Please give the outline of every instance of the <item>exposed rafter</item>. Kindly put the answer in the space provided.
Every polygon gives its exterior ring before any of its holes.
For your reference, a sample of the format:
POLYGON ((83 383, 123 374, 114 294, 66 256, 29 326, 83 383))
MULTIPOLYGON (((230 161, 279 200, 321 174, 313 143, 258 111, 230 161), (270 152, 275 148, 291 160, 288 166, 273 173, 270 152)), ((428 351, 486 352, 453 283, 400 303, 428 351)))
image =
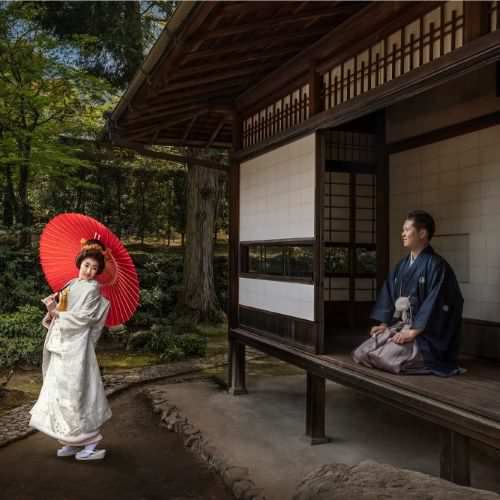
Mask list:
POLYGON ((194 164, 208 168, 215 169, 227 172, 229 168, 229 165, 223 162, 218 162, 201 158, 198 158, 194 156, 186 156, 169 153, 162 151, 157 151, 146 148, 143 144, 125 141, 126 140, 114 139, 113 143, 121 147, 127 148, 147 157, 179 163, 184 165, 189 161, 194 164))

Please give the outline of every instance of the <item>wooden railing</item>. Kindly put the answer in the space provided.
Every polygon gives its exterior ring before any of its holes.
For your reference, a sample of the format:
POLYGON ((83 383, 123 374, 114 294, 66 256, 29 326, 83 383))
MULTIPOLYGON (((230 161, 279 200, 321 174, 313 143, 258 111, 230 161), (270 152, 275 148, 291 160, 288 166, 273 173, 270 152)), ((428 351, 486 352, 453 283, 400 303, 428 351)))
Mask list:
POLYGON ((346 58, 323 74, 323 89, 322 96, 325 109, 330 109, 403 75, 450 52, 463 45, 464 37, 464 18, 462 2, 447 2, 383 38, 357 54, 346 58))
POLYGON ((309 118, 310 111, 309 104, 309 85, 306 84, 297 89, 268 106, 247 118, 243 122, 243 146, 246 147, 263 142, 267 138, 274 136, 303 122, 309 118))

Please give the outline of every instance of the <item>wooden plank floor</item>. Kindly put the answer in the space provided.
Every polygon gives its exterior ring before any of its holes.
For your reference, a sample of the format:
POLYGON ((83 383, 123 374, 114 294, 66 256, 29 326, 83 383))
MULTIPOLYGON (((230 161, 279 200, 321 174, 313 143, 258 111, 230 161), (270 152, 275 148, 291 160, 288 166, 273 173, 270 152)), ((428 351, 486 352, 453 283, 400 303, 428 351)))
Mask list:
POLYGON ((336 353, 317 356, 334 365, 349 369, 379 380, 393 384, 402 388, 449 404, 461 409, 467 410, 475 414, 500 422, 500 363, 481 359, 464 357, 460 361, 460 366, 468 370, 465 374, 448 378, 429 375, 396 375, 364 367, 355 363, 349 353, 336 353))

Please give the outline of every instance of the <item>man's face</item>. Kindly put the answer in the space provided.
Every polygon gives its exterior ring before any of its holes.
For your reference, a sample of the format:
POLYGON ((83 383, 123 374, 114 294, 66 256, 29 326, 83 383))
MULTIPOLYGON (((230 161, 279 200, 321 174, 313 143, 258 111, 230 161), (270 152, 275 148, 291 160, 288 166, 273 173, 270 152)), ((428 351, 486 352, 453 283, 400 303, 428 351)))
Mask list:
POLYGON ((79 274, 79 278, 85 280, 92 280, 96 276, 98 269, 99 264, 96 260, 89 257, 86 257, 82 262, 80 266, 79 274))
POLYGON ((403 225, 402 234, 402 238, 403 246, 409 250, 413 250, 419 248, 427 242, 427 232, 425 229, 417 230, 414 225, 412 220, 406 219, 403 225))

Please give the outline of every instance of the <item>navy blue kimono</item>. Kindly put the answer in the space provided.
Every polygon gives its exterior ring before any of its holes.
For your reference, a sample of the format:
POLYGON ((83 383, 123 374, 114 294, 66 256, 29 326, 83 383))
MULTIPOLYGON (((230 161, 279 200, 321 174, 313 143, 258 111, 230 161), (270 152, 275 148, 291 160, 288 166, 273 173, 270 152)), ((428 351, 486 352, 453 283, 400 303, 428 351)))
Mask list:
POLYGON ((457 360, 462 321, 463 299, 454 271, 448 263, 431 248, 430 244, 421 252, 410 267, 410 255, 402 259, 390 274, 380 292, 376 303, 372 311, 371 317, 390 326, 397 321, 394 317, 395 301, 401 296, 409 297, 412 311, 411 328, 423 330, 416 338, 417 345, 423 357, 426 368, 436 375, 447 376, 457 373, 458 367, 457 360))

